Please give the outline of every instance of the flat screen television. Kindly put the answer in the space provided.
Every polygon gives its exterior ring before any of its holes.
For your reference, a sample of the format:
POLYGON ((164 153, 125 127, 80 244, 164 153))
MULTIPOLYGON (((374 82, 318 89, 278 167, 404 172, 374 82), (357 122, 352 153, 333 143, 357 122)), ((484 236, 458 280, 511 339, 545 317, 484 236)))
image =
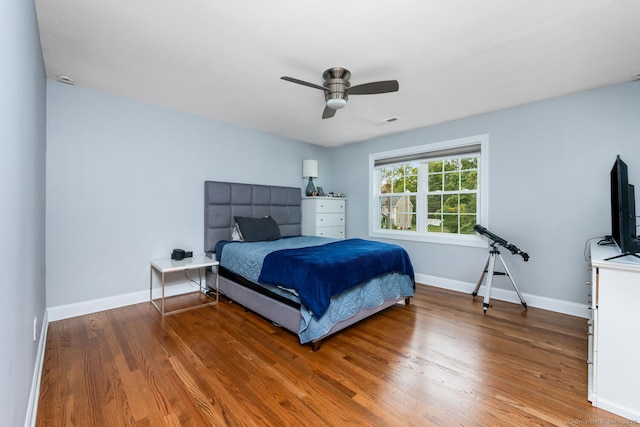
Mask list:
POLYGON ((625 162, 621 160, 620 155, 618 155, 611 171, 611 208, 612 230, 612 237, 622 254, 608 259, 612 259, 622 257, 629 255, 640 257, 636 254, 640 253, 640 240, 637 235, 636 224, 635 195, 634 186, 629 184, 628 179, 628 168, 625 162))

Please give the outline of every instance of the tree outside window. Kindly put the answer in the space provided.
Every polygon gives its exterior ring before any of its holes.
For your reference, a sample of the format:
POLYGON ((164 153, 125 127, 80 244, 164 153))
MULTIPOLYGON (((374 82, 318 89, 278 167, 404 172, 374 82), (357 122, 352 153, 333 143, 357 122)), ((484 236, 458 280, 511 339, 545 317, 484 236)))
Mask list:
POLYGON ((478 163, 478 157, 466 157, 468 158, 437 160, 427 162, 428 175, 426 180, 427 216, 427 232, 462 234, 474 234, 474 227, 477 222, 478 163))

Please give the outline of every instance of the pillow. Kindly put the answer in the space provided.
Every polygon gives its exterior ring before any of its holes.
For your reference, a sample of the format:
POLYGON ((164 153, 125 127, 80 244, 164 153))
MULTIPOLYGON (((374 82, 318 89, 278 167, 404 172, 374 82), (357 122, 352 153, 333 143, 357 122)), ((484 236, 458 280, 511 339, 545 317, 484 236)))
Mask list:
POLYGON ((232 232, 232 240, 235 241, 244 241, 244 239, 240 231, 238 224, 236 223, 232 232))
POLYGON ((234 218, 239 228, 240 233, 245 241, 249 242, 266 241, 271 241, 280 239, 281 235, 279 227, 275 220, 270 216, 263 218, 252 218, 235 216, 234 218))

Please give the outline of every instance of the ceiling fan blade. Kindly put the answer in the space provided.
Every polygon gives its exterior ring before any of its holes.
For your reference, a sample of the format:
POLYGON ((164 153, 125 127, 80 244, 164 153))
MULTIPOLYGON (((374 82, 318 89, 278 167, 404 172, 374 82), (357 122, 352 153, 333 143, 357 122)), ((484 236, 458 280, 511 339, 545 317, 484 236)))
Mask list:
POLYGON ((298 84, 306 86, 313 88, 319 89, 324 91, 328 89, 325 87, 311 83, 294 78, 285 76, 284 76, 280 79, 287 81, 298 84))
POLYGON ((322 119, 326 119, 331 118, 334 116, 337 110, 335 109, 329 108, 326 105, 322 115, 322 119))
POLYGON ((347 89, 347 93, 350 95, 375 94, 385 93, 398 91, 399 87, 397 80, 388 80, 386 81, 382 81, 367 83, 359 85, 353 86, 347 89))

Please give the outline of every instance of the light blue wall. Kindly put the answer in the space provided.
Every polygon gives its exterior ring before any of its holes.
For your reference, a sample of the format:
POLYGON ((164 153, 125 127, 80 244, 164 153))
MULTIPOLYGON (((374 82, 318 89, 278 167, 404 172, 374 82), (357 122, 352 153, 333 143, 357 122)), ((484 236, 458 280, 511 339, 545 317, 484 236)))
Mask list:
MULTIPOLYGON (((368 157, 371 153, 481 134, 489 134, 489 218, 483 225, 529 252, 531 259, 527 264, 509 254, 503 254, 523 293, 580 304, 585 303, 588 275, 582 249, 589 238, 610 233, 608 174, 616 154, 620 153, 630 166, 632 183, 640 181, 640 81, 618 85, 510 109, 329 150, 325 148, 104 94, 99 92, 48 81, 47 160, 47 306, 56 306, 141 291, 148 287, 148 260, 167 256, 173 247, 202 250, 202 181, 210 179, 305 187, 301 176, 301 159, 315 158, 320 161, 319 185, 348 195, 347 228, 348 237, 367 237, 368 157)), ((488 251, 457 246, 396 241, 409 250, 417 273, 471 285, 477 281, 488 251)), ((496 281, 496 287, 510 289, 508 282, 496 281)))
POLYGON ((45 310, 45 111, 45 78, 34 5, 33 1, 5 0, 0 3, 0 183, 0 258, 2 307, 0 313, 0 412, 3 426, 19 426, 25 423, 38 345, 33 339, 34 317, 38 319, 38 339, 45 310))
MULTIPOLYGON (((483 223, 489 230, 510 241, 529 253, 532 259, 527 263, 503 250, 503 257, 522 292, 554 299, 584 304, 587 298, 586 282, 589 278, 583 250, 588 239, 610 233, 609 172, 618 153, 630 168, 630 181, 640 187, 640 80, 509 109, 343 147, 334 150, 333 167, 336 172, 335 178, 349 198, 347 213, 347 233, 349 237, 366 237, 368 232, 366 219, 368 212, 368 155, 372 153, 481 134, 489 134, 489 220, 483 223)), ((418 273, 474 284, 478 279, 487 256, 488 250, 446 245, 396 241, 407 249, 418 273)), ((496 286, 511 289, 508 282, 496 280, 496 286)))
POLYGON ((310 158, 319 160, 319 178, 316 184, 332 187, 331 150, 259 131, 251 130, 74 86, 47 81, 47 305, 51 307, 132 293, 149 289, 149 260, 169 256, 173 247, 203 253, 203 181, 214 180, 304 187, 302 160, 310 158))

